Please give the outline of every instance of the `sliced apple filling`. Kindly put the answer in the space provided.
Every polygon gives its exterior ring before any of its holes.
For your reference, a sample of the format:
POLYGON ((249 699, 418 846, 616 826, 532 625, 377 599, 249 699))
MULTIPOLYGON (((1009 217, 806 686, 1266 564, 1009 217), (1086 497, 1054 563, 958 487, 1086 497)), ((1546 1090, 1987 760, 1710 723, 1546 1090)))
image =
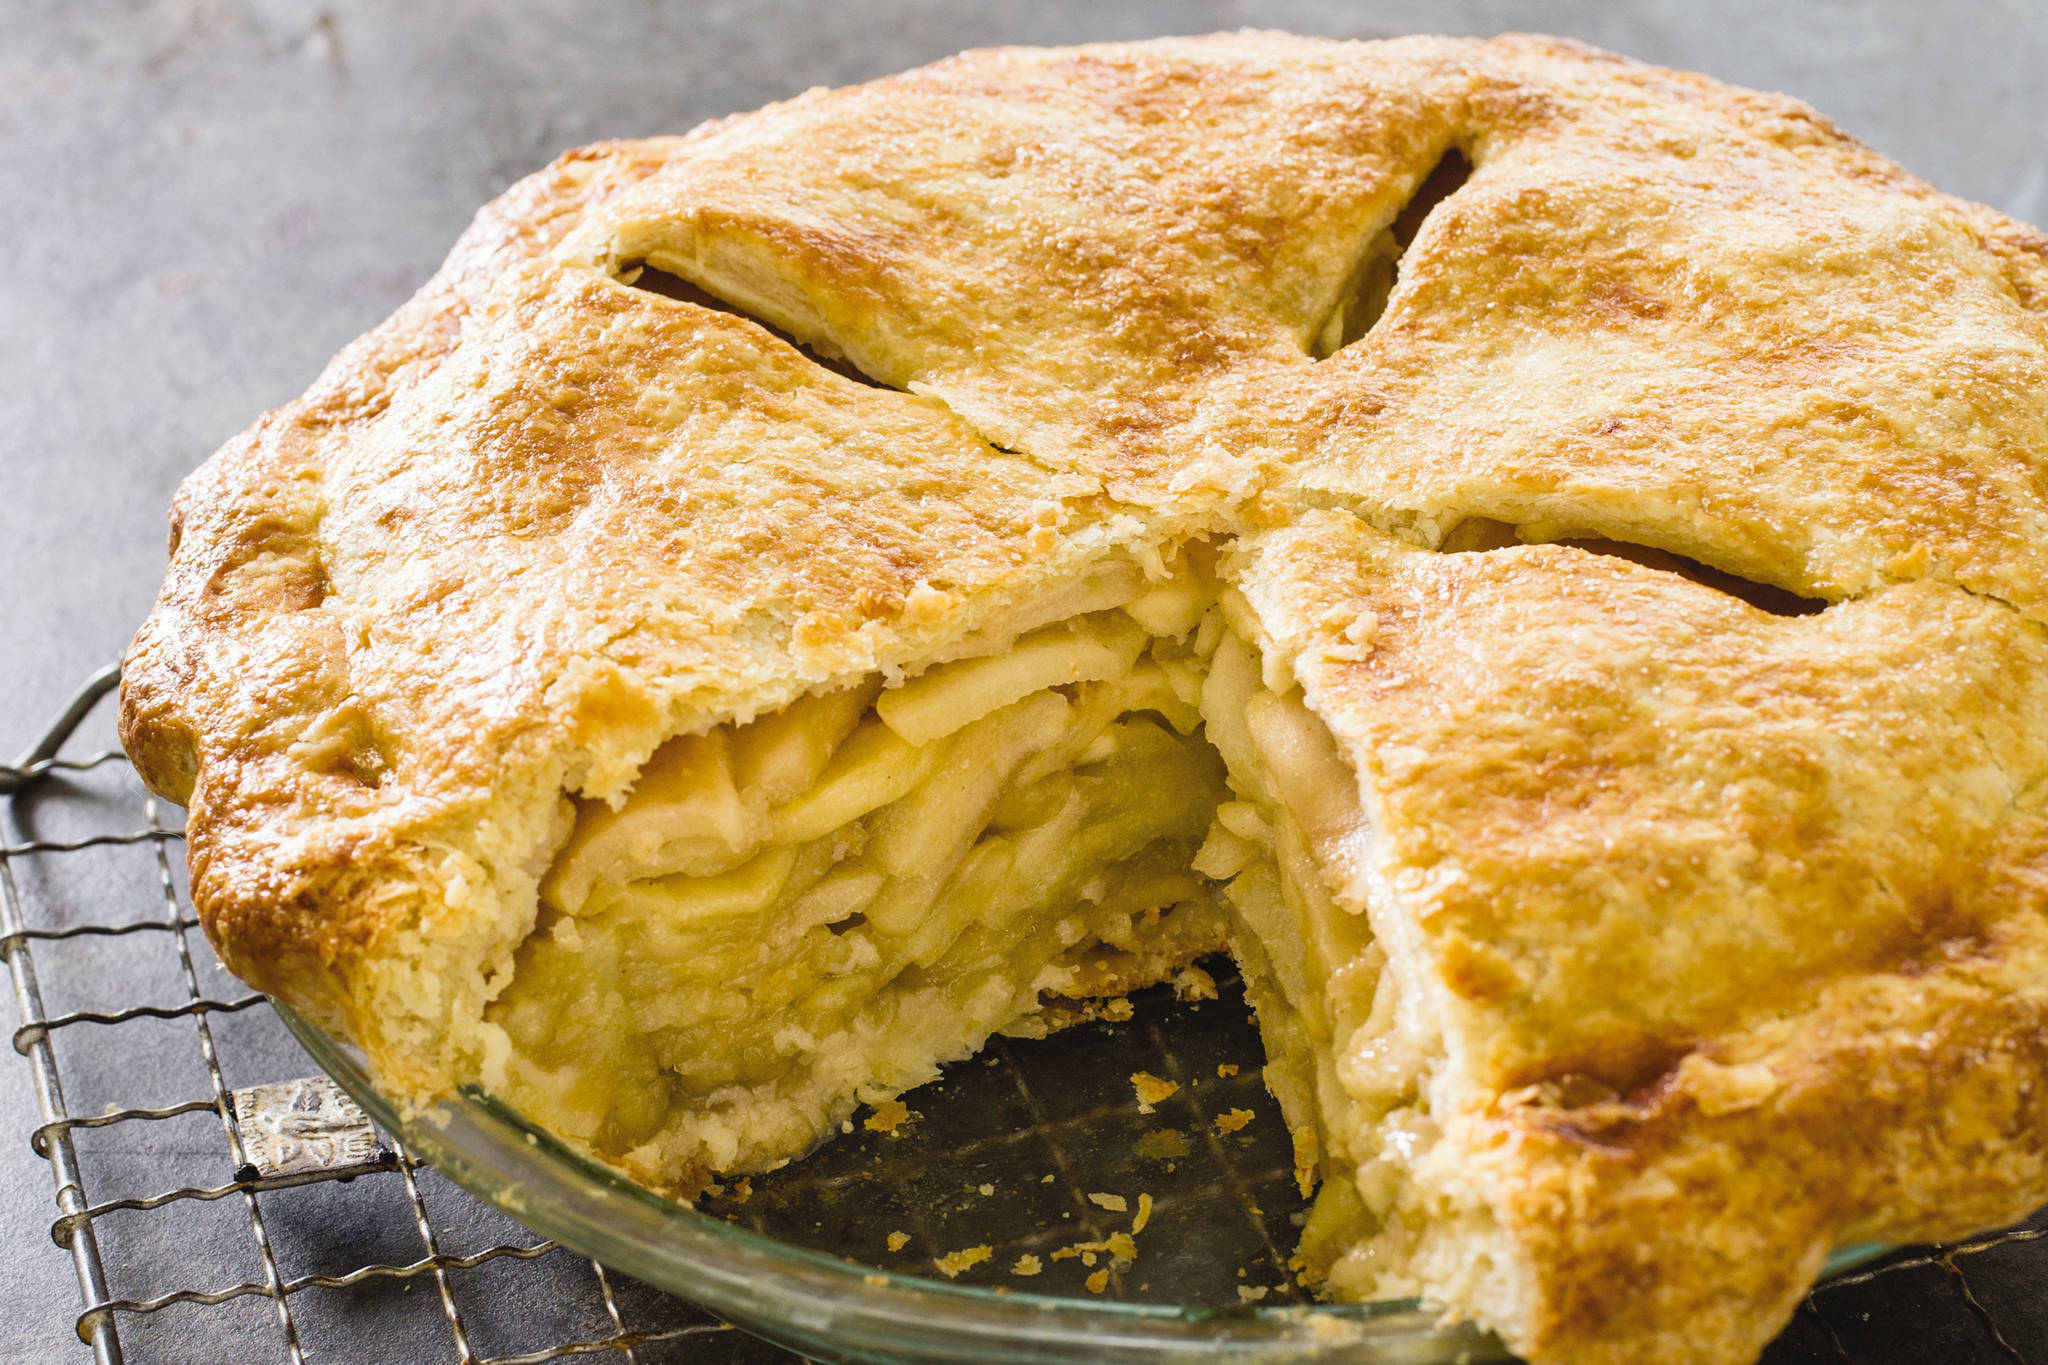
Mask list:
POLYGON ((751 723, 673 739, 655 753, 620 806, 580 802, 573 832, 543 883, 541 920, 486 1018, 503 1036, 484 1080, 532 1118, 662 1184, 787 1160, 840 1121, 859 1097, 878 1098, 931 1078, 938 1062, 968 1056, 993 1030, 1028 1025, 1046 998, 1142 985, 1224 942, 1224 916, 1191 864, 1225 790, 1221 760, 1199 736, 1206 596, 1181 578, 1128 604, 1028 633, 1003 654, 945 663, 886 691, 880 681, 813 697, 751 723))
POLYGON ((893 688, 880 681, 809 698, 750 723, 677 738, 658 749, 621 803, 579 802, 574 828, 543 884, 541 918, 486 1019, 502 1041, 484 1079, 536 1121, 617 1161, 647 1182, 687 1190, 715 1172, 772 1167, 802 1152, 854 1107, 923 1082, 1000 1031, 1037 1032, 1074 1014, 1055 1002, 1152 984, 1201 954, 1227 947, 1241 964, 1269 1057, 1266 1078, 1294 1132, 1302 1189, 1322 1183, 1303 1244, 1304 1268, 1349 1295, 1406 1291, 1373 1263, 1416 1215, 1399 1172, 1430 1143, 1428 1080, 1441 1044, 1414 1001, 1402 1000, 1367 920, 1371 838, 1356 776, 1290 679, 1268 677, 1241 601, 1189 570, 1129 602, 1026 633, 1002 653, 944 663, 893 688))
MULTIPOLYGON (((1443 1056, 1442 1029, 1424 1001, 1404 995, 1388 957, 1419 946, 1377 939, 1367 911, 1375 893, 1370 825, 1357 776, 1291 679, 1267 674, 1241 600, 1226 591, 1218 611, 1234 621, 1212 656, 1201 702, 1206 735, 1225 758, 1233 799, 1222 804, 1193 868, 1220 883, 1231 914, 1230 948, 1242 971, 1268 1056, 1266 1080, 1294 1134, 1303 1194, 1321 1178, 1297 1261, 1302 1273, 1344 1299, 1402 1297, 1421 1291, 1411 1258, 1423 1221, 1485 1216, 1464 1208, 1424 1207, 1413 1173, 1428 1160, 1437 1138, 1429 1093, 1443 1056)), ((1453 1281, 1492 1273, 1487 1265, 1435 1268, 1453 1281)))

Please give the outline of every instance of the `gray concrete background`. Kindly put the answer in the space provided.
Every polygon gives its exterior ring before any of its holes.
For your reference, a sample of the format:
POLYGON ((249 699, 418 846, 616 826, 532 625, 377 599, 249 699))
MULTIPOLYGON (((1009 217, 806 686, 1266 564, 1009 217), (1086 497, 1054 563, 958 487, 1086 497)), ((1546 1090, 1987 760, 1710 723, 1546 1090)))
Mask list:
MULTIPOLYGON (((341 344, 385 315, 425 278, 478 205, 565 145, 670 130, 821 84, 857 81, 982 43, 1075 41, 1258 25, 1345 36, 1525 29, 1569 34, 1640 57, 1802 96, 1889 155, 1948 189, 2038 221, 2048 209, 2048 122, 2041 99, 2048 11, 2021 3, 1506 3, 1049 3, 975 7, 913 0, 878 3, 439 3, 433 0, 321 6, 296 0, 66 3, 14 0, 0 16, 0 601, 0 750, 20 744, 84 673, 116 656, 151 601, 162 565, 165 507, 178 478, 262 410, 297 393, 341 344)), ((25 1148, 31 1105, 25 1066, 0 1053, 0 1359, 82 1360, 68 1329, 77 1304, 67 1262, 44 1235, 52 1211, 47 1171, 25 1148)))

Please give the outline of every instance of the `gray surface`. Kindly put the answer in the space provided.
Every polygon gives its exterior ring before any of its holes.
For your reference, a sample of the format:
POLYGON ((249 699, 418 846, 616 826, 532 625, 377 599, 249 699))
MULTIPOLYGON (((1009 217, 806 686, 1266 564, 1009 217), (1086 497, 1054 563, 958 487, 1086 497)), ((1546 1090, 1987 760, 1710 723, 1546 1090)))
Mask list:
MULTIPOLYGON (((417 0, 329 9, 301 3, 16 3, 0 22, 0 473, 0 748, 29 734, 79 677, 117 653, 148 605, 162 564, 163 510, 179 476, 262 409, 297 393, 338 346, 385 314, 426 276, 477 205, 565 144, 670 129, 820 84, 859 80, 981 42, 1077 40, 1259 24, 1346 35, 1523 28, 1568 33, 1633 54, 1803 96, 1905 165, 1950 189, 2037 220, 2048 206, 2048 126, 2031 84, 2048 61, 2048 12, 2018 4, 1506 3, 1041 4, 969 9, 935 3, 459 5, 417 0)), ((76 1291, 44 1232, 51 1210, 47 1172, 22 1143, 30 1103, 25 1066, 0 1054, 0 1359, 78 1361, 84 1352, 68 1344, 76 1291)))

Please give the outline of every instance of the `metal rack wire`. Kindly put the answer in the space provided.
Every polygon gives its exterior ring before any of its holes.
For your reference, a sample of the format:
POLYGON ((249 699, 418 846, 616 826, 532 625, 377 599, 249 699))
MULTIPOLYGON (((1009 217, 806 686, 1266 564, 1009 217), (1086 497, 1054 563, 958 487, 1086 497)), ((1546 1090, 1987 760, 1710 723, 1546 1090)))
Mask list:
MULTIPOLYGON (((242 991, 215 961, 185 896, 177 817, 144 794, 119 750, 61 756, 119 679, 115 668, 90 678, 28 754, 0 771, 0 940, 20 1020, 12 1041, 31 1066, 40 1121, 28 1138, 56 1181, 55 1242, 70 1255, 84 1300, 76 1328, 100 1365, 135 1359, 452 1360, 461 1365, 513 1365, 588 1356, 642 1362, 794 1360, 700 1311, 531 1234, 472 1200, 379 1131, 289 1042, 263 997, 242 991), (233 1226, 140 1235, 138 1228, 202 1211, 238 1211, 233 1226), (37 960, 99 949, 111 955, 99 967, 39 976, 37 960), (196 1334, 162 1326, 187 1309, 209 1313, 196 1334), (145 1077, 197 1093, 137 1096, 145 1077), (75 1096, 102 1089, 113 1097, 96 1111, 75 1096), (179 1129, 183 1143, 126 1136, 179 1129), (196 1159, 191 1182, 169 1179, 196 1159), (126 1176, 147 1192, 118 1193, 126 1176)), ((1105 1237, 1084 1144, 1126 1149, 1139 1121, 1125 1077, 1133 1065, 1154 1066, 1183 1085, 1146 1131, 1177 1125, 1196 1135, 1175 1193, 1161 1193, 1158 1235, 1188 1242, 1181 1272, 1166 1253, 1149 1283, 1117 1271, 1114 1296, 1171 1297, 1216 1247, 1234 1236, 1245 1263, 1276 1272, 1292 1242, 1284 1129, 1267 1113, 1230 1144, 1218 1139, 1216 1116, 1265 1106, 1252 1050, 1242 1066, 1213 1064, 1255 1044, 1235 1009, 1169 1039, 1150 1013, 1119 1030, 1095 1029, 1100 1077, 1072 1080, 1082 1028, 1043 1054, 999 1041, 985 1063, 1016 1094, 1014 1118, 949 1127, 948 1113, 991 1118, 969 1071, 938 1081, 903 1141, 848 1139, 713 1210, 761 1230, 902 1269, 924 1262, 997 1212, 988 1202, 939 1196, 988 1154, 1048 1169, 1006 1250, 1045 1251, 1076 1233, 1105 1237), (867 1221, 856 1240, 832 1207, 877 1207, 892 1199, 901 1223, 867 1221), (904 1193, 915 1169, 942 1173, 914 1198, 904 1193), (865 1244, 899 1225, 886 1250, 865 1244)), ((2048 1215, 2027 1225, 1951 1247, 1904 1251, 1816 1290, 1768 1356, 1770 1365, 1920 1360, 2048 1362, 2048 1215)), ((1074 1261, 1057 1274, 1016 1287, 1082 1293, 1074 1261)), ((978 1267, 962 1282, 1001 1282, 1001 1259, 978 1267)))
MULTIPOLYGON (((518 1365, 608 1353, 638 1365, 654 1346, 736 1334, 723 1323, 664 1296, 626 1292, 605 1268, 538 1238, 498 1239, 461 1254, 445 1245, 450 1215, 429 1200, 429 1172, 399 1144, 378 1133, 324 1076, 233 1089, 216 1035, 216 1020, 268 1008, 260 994, 215 994, 202 980, 213 959, 182 894, 180 860, 170 855, 183 838, 156 801, 140 795, 118 749, 74 760, 58 751, 119 680, 112 667, 91 678, 27 755, 0 770, 0 791, 11 798, 0 846, 0 940, 20 1021, 11 1041, 30 1064, 41 1121, 28 1140, 52 1170, 58 1210, 51 1237, 70 1254, 85 1302, 76 1327, 98 1365, 122 1365, 125 1330, 176 1308, 268 1301, 276 1331, 257 1358, 310 1359, 301 1305, 310 1291, 356 1291, 369 1284, 432 1283, 445 1325, 445 1355, 467 1365, 518 1365), (379 1176, 400 1185, 420 1254, 372 1261, 338 1273, 286 1274, 262 1195, 309 1186, 357 1184, 379 1176), (215 1203, 240 1206, 258 1267, 256 1275, 136 1297, 115 1292, 103 1243, 113 1218, 215 1203), (598 1329, 530 1349, 492 1353, 477 1341, 456 1277, 493 1264, 543 1260, 579 1261, 600 1310, 598 1329), (64 1039, 96 1031, 94 1053, 120 1046, 116 1033, 145 1021, 187 1021, 195 1038, 208 1093, 163 1104, 110 1104, 94 1114, 67 1106, 59 1049, 64 1039), (232 1175, 221 1183, 181 1185, 142 1195, 91 1200, 81 1138, 137 1125, 164 1125, 189 1115, 211 1115, 218 1130, 215 1164, 232 1175), (182 1000, 49 1011, 34 954, 85 941, 148 940, 169 947, 182 1000), (45 862, 102 855, 115 850, 138 850, 151 864, 156 893, 144 914, 97 917, 32 897, 24 870, 45 862), (120 775, 96 806, 142 805, 141 826, 36 838, 31 798, 56 773, 76 779, 120 775), (252 1149, 246 1131, 253 1113, 310 1103, 325 1111, 326 1130, 357 1139, 300 1147, 289 1159, 252 1149), (650 1318, 629 1323, 628 1297, 650 1318)), ((565 1264, 551 1293, 578 1268, 565 1264)), ((444 1185, 444 1207, 461 1197, 444 1185)), ((763 1346, 759 1358, 788 1358, 763 1346)))

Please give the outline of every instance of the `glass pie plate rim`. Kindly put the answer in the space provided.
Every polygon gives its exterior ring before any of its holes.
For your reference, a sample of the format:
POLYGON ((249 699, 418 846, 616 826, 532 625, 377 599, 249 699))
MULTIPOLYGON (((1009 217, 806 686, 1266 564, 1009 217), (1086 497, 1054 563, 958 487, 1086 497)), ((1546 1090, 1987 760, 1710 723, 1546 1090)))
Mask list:
MULTIPOLYGON (((272 1000, 280 1019, 311 1056, 380 1125, 466 1191, 543 1235, 791 1349, 834 1361, 931 1362, 973 1358, 984 1365, 1029 1365, 1082 1358, 1103 1361, 1336 1361, 1414 1365, 1511 1359, 1495 1338, 1468 1323, 1446 1323, 1412 1299, 1351 1305, 1198 1307, 1061 1297, 954 1284, 860 1264, 763 1235, 649 1191, 569 1147, 487 1096, 467 1088, 426 1108, 404 1113, 377 1090, 360 1049, 323 1031, 283 1002, 272 1000)), ((1822 1278, 1844 1272, 1889 1250, 1879 1243, 1835 1251, 1823 1267, 1822 1278)))

